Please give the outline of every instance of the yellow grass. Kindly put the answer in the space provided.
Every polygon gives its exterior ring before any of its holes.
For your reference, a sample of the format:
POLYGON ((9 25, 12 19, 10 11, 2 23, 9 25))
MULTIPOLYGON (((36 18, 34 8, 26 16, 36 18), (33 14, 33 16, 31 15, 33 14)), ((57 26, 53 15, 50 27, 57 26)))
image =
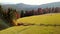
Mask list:
MULTIPOLYGON (((41 26, 34 25, 30 26, 15 26, 1 31, 0 30, 0 34, 60 34, 60 26, 41 26)), ((60 13, 54 13, 52 14, 39 15, 35 16, 20 18, 21 19, 16 19, 18 20, 14 22, 17 24, 18 23, 24 22, 23 23, 27 24, 26 23, 32 24, 30 23, 35 24, 60 24, 60 13)))
POLYGON ((53 13, 51 14, 39 15, 36 16, 26 17, 18 19, 16 19, 18 20, 14 22, 17 24, 18 23, 26 23, 39 24, 60 24, 60 13, 53 13))
POLYGON ((11 27, 7 29, 0 31, 0 34, 18 34, 16 33, 20 32, 29 27, 30 26, 13 26, 15 27, 11 27))
POLYGON ((50 26, 46 27, 48 26, 15 26, 10 28, 9 28, 5 30, 0 31, 0 34, 60 34, 60 27, 56 27, 50 26))

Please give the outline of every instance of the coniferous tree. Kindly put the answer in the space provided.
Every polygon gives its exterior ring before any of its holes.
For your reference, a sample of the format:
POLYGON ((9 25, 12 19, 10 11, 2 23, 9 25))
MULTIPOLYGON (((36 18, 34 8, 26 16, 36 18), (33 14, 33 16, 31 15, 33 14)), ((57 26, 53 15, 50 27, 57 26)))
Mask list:
POLYGON ((24 17, 24 12, 25 11, 21 10, 21 17, 24 17))
POLYGON ((3 16, 3 10, 1 4, 0 7, 0 16, 3 16))

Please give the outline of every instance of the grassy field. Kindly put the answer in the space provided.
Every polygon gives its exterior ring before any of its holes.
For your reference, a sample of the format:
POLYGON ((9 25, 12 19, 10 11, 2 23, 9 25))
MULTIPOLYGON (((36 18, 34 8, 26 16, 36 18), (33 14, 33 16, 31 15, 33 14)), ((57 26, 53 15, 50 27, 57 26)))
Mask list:
POLYGON ((55 27, 47 26, 49 27, 45 26, 15 26, 1 31, 0 30, 0 34, 60 34, 60 27, 55 27))
POLYGON ((26 23, 39 24, 60 24, 60 13, 53 13, 51 14, 39 15, 36 16, 26 17, 18 19, 17 19, 16 23, 26 23))
MULTIPOLYGON (((60 34, 60 26, 40 26, 36 25, 26 26, 21 25, 23 26, 16 26, 8 28, 4 30, 0 31, 0 34, 60 34)), ((16 24, 18 23, 22 23, 21 22, 25 24, 29 23, 29 24, 33 23, 31 24, 60 24, 60 13, 53 13, 51 14, 39 15, 36 16, 26 17, 18 19, 17 18, 16 24)))

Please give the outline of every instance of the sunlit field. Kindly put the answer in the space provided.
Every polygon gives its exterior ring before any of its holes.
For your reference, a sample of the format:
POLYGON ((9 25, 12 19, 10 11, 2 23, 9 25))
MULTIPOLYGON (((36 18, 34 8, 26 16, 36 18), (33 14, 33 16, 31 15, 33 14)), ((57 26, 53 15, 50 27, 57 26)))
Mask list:
POLYGON ((26 17, 18 19, 17 19, 16 23, 26 23, 39 24, 60 24, 60 13, 52 13, 50 14, 38 15, 36 16, 26 17))
POLYGON ((0 34, 60 34, 60 27, 56 26, 58 27, 48 26, 16 26, 9 28, 5 30, 0 31, 0 34))
POLYGON ((23 26, 24 25, 19 26, 14 26, 1 31, 0 30, 0 34, 60 34, 60 26, 58 26, 60 23, 60 13, 52 13, 48 14, 40 15, 27 17, 17 19, 15 22, 16 25, 19 23, 30 24, 35 24, 37 25, 33 25, 23 26), (42 24, 52 24, 52 26, 43 26, 45 25, 41 26, 39 25, 42 24), (55 26, 53 25, 56 24, 55 26))

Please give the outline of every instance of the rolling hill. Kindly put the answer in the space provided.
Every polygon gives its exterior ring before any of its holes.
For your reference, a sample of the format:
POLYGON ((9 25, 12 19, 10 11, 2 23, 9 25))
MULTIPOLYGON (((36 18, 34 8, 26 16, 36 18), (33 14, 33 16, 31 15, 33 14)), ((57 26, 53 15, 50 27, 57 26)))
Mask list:
POLYGON ((60 24, 60 20, 59 22, 60 18, 60 13, 52 13, 48 14, 40 15, 34 16, 26 17, 18 19, 17 19, 16 23, 26 23, 39 24, 60 24))
POLYGON ((29 24, 33 23, 34 24, 41 24, 39 23, 43 24, 41 23, 46 24, 59 24, 59 25, 46 26, 33 25, 29 26, 30 25, 26 26, 22 26, 24 25, 18 26, 14 26, 4 30, 0 31, 0 34, 60 34, 60 25, 59 27, 60 24, 60 13, 49 13, 51 14, 40 15, 28 17, 26 17, 18 19, 17 20, 16 22, 18 23, 22 23, 21 22, 25 24, 29 23, 29 24))
POLYGON ((2 4, 4 3, 1 4, 5 10, 6 9, 9 7, 12 8, 17 9, 17 11, 24 10, 30 10, 34 9, 35 10, 39 8, 45 8, 49 7, 47 8, 56 7, 60 7, 60 2, 52 2, 54 3, 50 3, 39 5, 28 5, 23 3, 15 4, 2 4))

